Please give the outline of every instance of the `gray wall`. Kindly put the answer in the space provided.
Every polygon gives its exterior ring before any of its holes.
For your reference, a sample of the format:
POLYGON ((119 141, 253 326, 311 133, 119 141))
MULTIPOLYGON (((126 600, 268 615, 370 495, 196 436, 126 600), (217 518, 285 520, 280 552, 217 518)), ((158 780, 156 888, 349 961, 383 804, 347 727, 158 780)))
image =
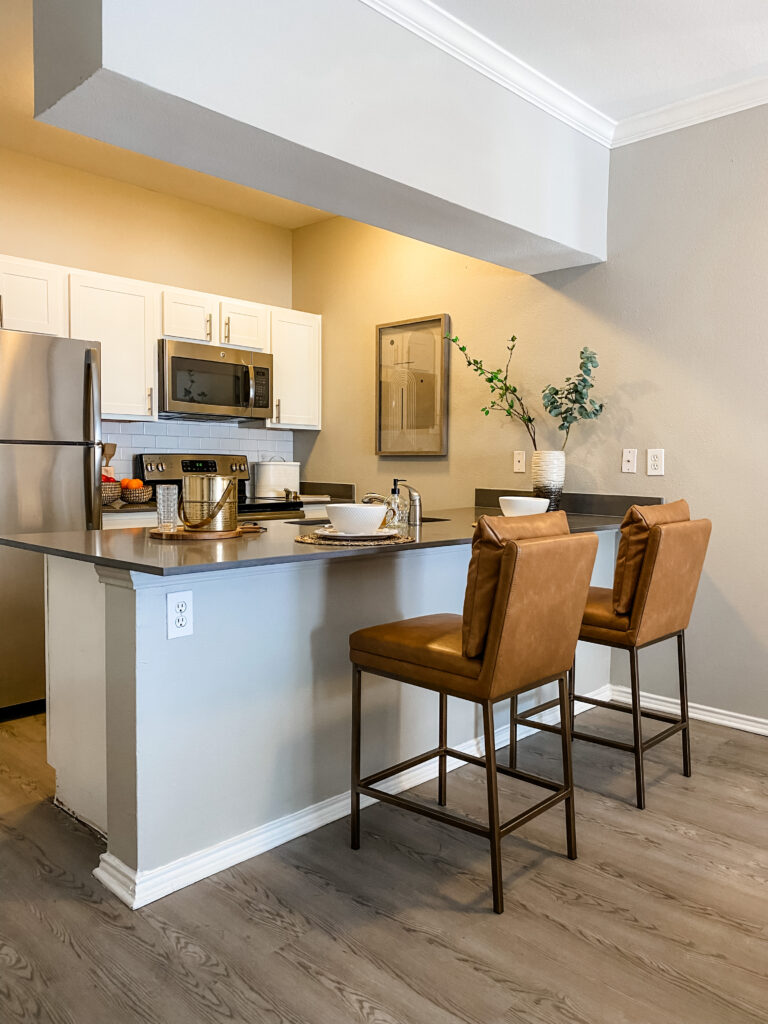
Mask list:
MULTIPOLYGON (((568 489, 687 497, 695 516, 710 516, 715 527, 689 639, 692 702, 768 719, 767 547, 764 517, 768 502, 765 463, 768 440, 766 326, 768 322, 768 172, 768 107, 764 106, 615 150, 611 159, 608 263, 533 278, 339 218, 294 232, 294 304, 324 315, 324 430, 318 435, 295 437, 295 450, 312 479, 352 479, 361 487, 380 490, 393 475, 412 478, 432 509, 468 502, 475 486, 522 486, 530 477, 512 475, 512 450, 529 447, 524 433, 514 425, 479 414, 486 392, 457 358, 451 361, 449 456, 444 459, 377 459, 373 453, 375 323, 448 311, 457 332, 476 355, 498 366, 509 334, 520 337, 516 358, 519 382, 533 395, 574 370, 579 347, 587 343, 600 353, 599 393, 608 403, 602 420, 579 426, 568 445, 568 489), (645 477, 643 456, 648 446, 666 449, 666 477, 645 477), (640 448, 638 475, 620 474, 621 447, 640 448)), ((662 649, 642 653, 643 688, 669 695, 675 651, 662 649)), ((542 447, 554 445, 557 433, 540 416, 542 447)), ((615 666, 615 682, 628 682, 624 661, 615 666)))

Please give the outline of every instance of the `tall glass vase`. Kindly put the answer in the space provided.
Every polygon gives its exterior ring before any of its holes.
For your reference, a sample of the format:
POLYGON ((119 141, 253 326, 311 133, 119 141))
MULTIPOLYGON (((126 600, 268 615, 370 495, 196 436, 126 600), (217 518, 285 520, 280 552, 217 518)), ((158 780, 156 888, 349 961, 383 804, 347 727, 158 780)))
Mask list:
POLYGON ((566 467, 566 459, 565 452, 560 449, 550 451, 533 451, 531 464, 533 488, 534 494, 538 497, 546 497, 549 501, 548 511, 559 510, 564 483, 566 467))

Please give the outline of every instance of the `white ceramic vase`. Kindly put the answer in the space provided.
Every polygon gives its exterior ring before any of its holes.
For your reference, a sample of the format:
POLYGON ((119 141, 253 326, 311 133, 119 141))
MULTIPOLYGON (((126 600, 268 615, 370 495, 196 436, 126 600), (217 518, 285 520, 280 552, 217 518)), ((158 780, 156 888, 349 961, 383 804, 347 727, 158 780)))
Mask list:
POLYGON ((538 497, 546 497, 549 501, 548 512, 559 509, 564 484, 566 467, 566 459, 565 452, 560 449, 550 451, 534 451, 532 455, 531 469, 534 495, 538 497))

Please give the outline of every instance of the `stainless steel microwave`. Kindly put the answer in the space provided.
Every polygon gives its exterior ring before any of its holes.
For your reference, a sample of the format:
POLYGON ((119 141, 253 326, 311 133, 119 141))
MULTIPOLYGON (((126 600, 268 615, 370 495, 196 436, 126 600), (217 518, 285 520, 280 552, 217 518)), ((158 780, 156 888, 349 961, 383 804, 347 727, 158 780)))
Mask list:
POLYGON ((273 392, 273 355, 248 350, 179 340, 172 338, 161 338, 159 342, 159 415, 164 418, 180 417, 266 419, 272 416, 273 392))

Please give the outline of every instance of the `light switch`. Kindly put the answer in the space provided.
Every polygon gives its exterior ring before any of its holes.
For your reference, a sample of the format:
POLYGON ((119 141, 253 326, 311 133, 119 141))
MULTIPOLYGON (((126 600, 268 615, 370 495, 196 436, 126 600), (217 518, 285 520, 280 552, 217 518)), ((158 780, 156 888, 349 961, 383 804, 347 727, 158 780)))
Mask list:
POLYGON ((526 454, 524 450, 516 450, 514 453, 513 470, 517 473, 524 473, 526 465, 526 454))
POLYGON ((623 449, 622 458, 622 464, 621 468, 623 473, 637 473, 637 449, 629 449, 623 449))
POLYGON ((664 475, 664 449, 647 449, 647 475, 664 475))

